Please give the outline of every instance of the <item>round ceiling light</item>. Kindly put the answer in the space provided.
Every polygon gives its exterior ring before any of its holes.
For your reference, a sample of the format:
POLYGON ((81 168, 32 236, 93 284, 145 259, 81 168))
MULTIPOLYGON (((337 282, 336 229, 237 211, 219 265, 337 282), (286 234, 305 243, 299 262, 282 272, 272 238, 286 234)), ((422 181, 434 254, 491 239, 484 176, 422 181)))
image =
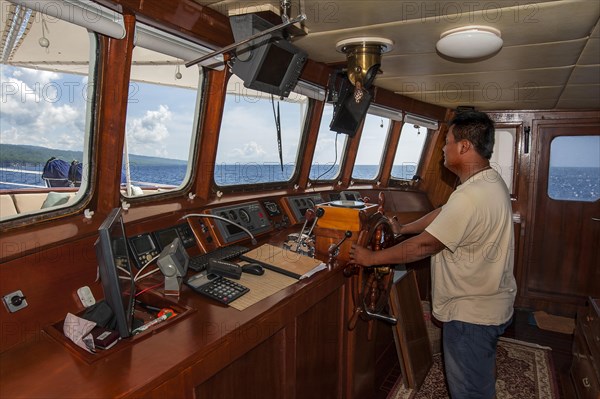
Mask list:
POLYGON ((437 50, 442 54, 451 58, 464 59, 472 59, 484 57, 495 53, 500 50, 503 44, 500 31, 494 28, 483 26, 468 26, 450 30, 442 33, 439 40, 436 45, 437 50))

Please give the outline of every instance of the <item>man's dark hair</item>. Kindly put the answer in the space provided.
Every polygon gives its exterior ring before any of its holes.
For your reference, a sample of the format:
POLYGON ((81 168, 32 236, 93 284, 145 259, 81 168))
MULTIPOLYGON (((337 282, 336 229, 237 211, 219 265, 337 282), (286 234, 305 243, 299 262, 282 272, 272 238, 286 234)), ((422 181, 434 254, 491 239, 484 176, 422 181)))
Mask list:
POLYGON ((482 112, 468 110, 459 113, 450 121, 450 126, 454 126, 453 134, 456 141, 465 139, 471 142, 479 155, 489 160, 492 154, 495 140, 495 133, 494 122, 490 119, 488 115, 482 112))

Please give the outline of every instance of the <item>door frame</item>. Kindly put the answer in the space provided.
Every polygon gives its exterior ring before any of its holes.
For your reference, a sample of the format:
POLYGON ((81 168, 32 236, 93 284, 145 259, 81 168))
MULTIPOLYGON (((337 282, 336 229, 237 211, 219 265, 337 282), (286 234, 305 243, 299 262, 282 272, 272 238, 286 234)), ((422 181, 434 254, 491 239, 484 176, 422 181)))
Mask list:
POLYGON ((540 224, 536 223, 537 203, 538 195, 542 185, 545 186, 546 182, 540 179, 548 179, 548 172, 539 165, 549 148, 544 147, 545 143, 544 130, 554 128, 564 128, 568 126, 575 128, 594 127, 600 125, 600 118, 577 118, 573 115, 567 119, 532 119, 532 138, 530 167, 525 180, 525 186, 522 191, 527 191, 528 202, 527 207, 527 212, 524 219, 526 229, 521 243, 523 244, 520 252, 518 284, 519 289, 516 306, 545 310, 556 314, 575 315, 579 307, 585 306, 585 297, 554 295, 528 289, 529 283, 529 263, 533 255, 536 235, 537 231, 545 227, 540 224))

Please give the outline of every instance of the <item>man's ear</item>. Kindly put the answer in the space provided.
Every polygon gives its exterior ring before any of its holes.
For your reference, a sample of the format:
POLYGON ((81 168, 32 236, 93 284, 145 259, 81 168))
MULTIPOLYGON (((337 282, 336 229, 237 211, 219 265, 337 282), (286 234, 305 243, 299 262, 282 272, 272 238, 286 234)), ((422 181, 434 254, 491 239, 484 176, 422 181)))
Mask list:
POLYGON ((464 139, 460 141, 460 153, 461 155, 466 153, 467 152, 468 152, 471 147, 471 142, 465 139, 464 139))

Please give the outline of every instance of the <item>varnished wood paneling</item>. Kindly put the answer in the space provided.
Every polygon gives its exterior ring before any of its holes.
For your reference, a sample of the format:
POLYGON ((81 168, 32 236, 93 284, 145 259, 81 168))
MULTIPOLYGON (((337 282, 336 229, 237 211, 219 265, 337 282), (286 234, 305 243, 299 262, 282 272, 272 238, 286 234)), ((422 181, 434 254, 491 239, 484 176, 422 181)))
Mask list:
POLYGON ((2 264, 0 268, 0 292, 5 295, 18 289, 22 291, 28 303, 27 307, 15 313, 10 313, 3 309, 0 313, 0 353, 18 344, 42 339, 43 327, 65 318, 67 312, 76 313, 84 309, 76 293, 77 288, 88 285, 96 298, 103 298, 101 285, 96 281, 96 258, 94 248, 95 236, 74 240, 67 244, 50 247, 2 264))
POLYGON ((280 330, 273 336, 250 351, 241 358, 227 366, 221 371, 195 389, 195 398, 220 398, 277 399, 285 397, 285 341, 284 331, 280 330))
POLYGON ((424 155, 424 167, 421 171, 422 182, 419 183, 418 188, 426 192, 430 201, 435 209, 445 204, 447 200, 459 181, 456 175, 447 169, 444 165, 443 151, 442 150, 445 144, 445 138, 448 129, 447 125, 442 124, 437 132, 434 133, 430 141, 430 147, 424 155))
POLYGON ((174 0, 164 1, 142 0, 95 0, 109 7, 115 8, 115 3, 122 6, 124 10, 135 13, 138 19, 152 25, 159 24, 161 28, 170 32, 213 47, 223 47, 234 42, 228 19, 225 15, 191 0, 174 0))
POLYGON ((567 304, 583 306, 587 296, 600 296, 600 287, 597 283, 600 272, 597 261, 600 257, 600 224, 591 220, 600 214, 600 199, 594 202, 554 200, 548 196, 550 151, 551 142, 555 137, 564 136, 575 137, 589 135, 597 135, 600 130, 600 122, 586 124, 582 121, 573 121, 569 123, 546 122, 537 124, 539 145, 535 189, 536 206, 534 224, 529 237, 531 244, 526 271, 527 279, 525 290, 532 295, 545 297, 551 300, 567 304))
POLYGON ((97 112, 98 121, 95 132, 98 136, 97 145, 93 154, 96 162, 91 169, 96 173, 93 183, 103 182, 94 186, 92 205, 95 212, 106 215, 113 208, 119 205, 120 193, 121 171, 125 133, 127 107, 135 25, 135 18, 131 15, 124 15, 127 35, 123 41, 111 38, 104 38, 102 48, 100 77, 101 75, 97 112))
POLYGON ((333 398, 342 396, 339 390, 341 384, 341 366, 339 362, 342 346, 342 335, 344 327, 341 323, 342 308, 340 307, 342 290, 338 290, 322 300, 318 306, 313 307, 298 317, 296 328, 296 363, 295 368, 296 376, 295 381, 297 398, 333 398))

